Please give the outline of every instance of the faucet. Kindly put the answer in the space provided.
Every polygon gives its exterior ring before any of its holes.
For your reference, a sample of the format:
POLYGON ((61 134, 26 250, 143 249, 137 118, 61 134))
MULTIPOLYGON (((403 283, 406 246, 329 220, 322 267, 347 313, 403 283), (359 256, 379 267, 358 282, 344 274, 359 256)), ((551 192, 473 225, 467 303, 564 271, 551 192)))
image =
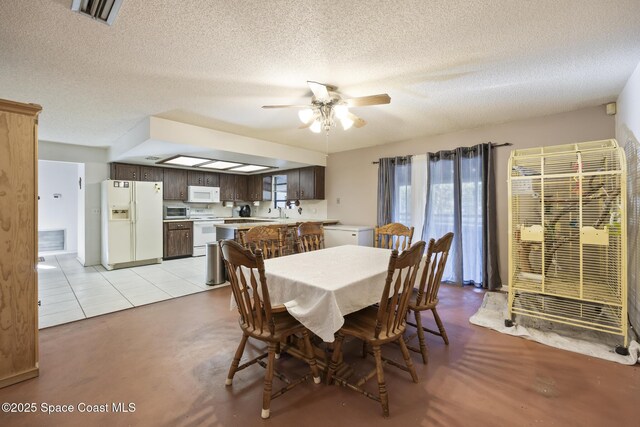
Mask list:
POLYGON ((283 209, 280 207, 278 207, 279 213, 279 218, 281 219, 286 218, 286 213, 284 213, 283 209))

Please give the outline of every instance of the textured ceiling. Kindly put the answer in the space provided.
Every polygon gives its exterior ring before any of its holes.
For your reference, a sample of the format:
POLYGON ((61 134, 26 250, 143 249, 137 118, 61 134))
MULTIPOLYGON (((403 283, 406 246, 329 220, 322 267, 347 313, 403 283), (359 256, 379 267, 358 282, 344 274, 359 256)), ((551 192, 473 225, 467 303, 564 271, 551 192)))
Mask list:
POLYGON ((0 97, 42 104, 44 108, 40 129, 40 139, 85 145, 108 146, 147 116, 153 115, 252 137, 323 151, 327 148, 325 136, 298 129, 297 110, 262 110, 262 104, 303 103, 309 94, 306 79, 335 84, 347 97, 389 92, 392 104, 352 109, 369 123, 363 128, 331 131, 328 143, 331 152, 387 143, 492 123, 571 110, 614 100, 640 59, 640 0, 569 1, 409 0, 397 1, 331 1, 125 0, 114 26, 109 27, 70 11, 71 0, 1 0, 0 5, 0 97))

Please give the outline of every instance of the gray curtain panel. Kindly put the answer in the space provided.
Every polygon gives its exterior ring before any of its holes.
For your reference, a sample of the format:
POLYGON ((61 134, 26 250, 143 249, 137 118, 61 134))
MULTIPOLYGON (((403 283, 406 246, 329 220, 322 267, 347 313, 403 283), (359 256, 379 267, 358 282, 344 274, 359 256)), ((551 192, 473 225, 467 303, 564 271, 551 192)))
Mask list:
POLYGON ((377 215, 377 225, 381 226, 386 224, 392 222, 393 202, 393 194, 395 183, 395 162, 394 158, 379 158, 378 179, 377 215))
POLYGON ((461 147, 454 150, 441 151, 437 153, 428 153, 429 162, 428 171, 429 175, 424 227, 422 237, 426 242, 431 238, 438 238, 448 232, 454 232, 454 238, 443 280, 459 284, 472 284, 492 290, 500 289, 501 285, 498 266, 495 184, 492 148, 490 144, 480 144, 472 147, 461 147))
POLYGON ((483 227, 482 240, 483 256, 482 260, 483 266, 483 277, 482 284, 484 288, 491 290, 498 290, 502 285, 498 263, 499 256, 498 249, 496 219, 497 215, 496 208, 495 180, 493 150, 491 143, 477 145, 478 153, 481 159, 482 167, 482 177, 483 227))

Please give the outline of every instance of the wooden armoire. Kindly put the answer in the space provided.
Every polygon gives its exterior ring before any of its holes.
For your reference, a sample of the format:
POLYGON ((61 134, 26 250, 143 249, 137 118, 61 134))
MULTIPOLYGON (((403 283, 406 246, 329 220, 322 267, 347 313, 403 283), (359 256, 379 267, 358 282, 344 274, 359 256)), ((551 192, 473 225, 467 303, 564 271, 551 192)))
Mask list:
POLYGON ((37 265, 37 135, 38 116, 41 106, 10 101, 0 99, 0 388, 38 376, 38 308, 37 265))

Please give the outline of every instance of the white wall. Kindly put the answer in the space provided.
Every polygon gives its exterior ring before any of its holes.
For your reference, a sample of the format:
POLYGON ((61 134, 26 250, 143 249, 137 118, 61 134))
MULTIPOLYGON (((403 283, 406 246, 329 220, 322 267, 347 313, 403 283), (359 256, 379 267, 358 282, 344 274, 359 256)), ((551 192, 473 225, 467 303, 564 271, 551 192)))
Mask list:
POLYGON ((38 165, 38 194, 40 198, 38 205, 38 231, 62 229, 66 231, 66 252, 75 253, 78 249, 78 163, 73 163, 39 160, 38 165), (54 194, 61 195, 54 199, 54 194))
POLYGON ((616 129, 616 137, 622 145, 630 138, 635 138, 636 141, 640 141, 640 65, 639 63, 634 72, 630 77, 617 100, 616 129))
POLYGON ((497 215, 498 236, 500 259, 500 271, 503 284, 507 284, 508 275, 507 164, 511 149, 515 149, 613 138, 615 129, 614 117, 606 115, 604 105, 576 111, 488 126, 447 134, 422 138, 408 141, 331 154, 328 159, 326 173, 326 182, 328 217, 338 219, 344 224, 357 225, 375 225, 377 208, 377 166, 371 163, 382 157, 419 154, 488 142, 500 143, 509 142, 514 146, 496 149, 495 165, 496 169, 497 215))
POLYGON ((83 163, 84 167, 84 174, 83 183, 84 193, 79 195, 80 200, 84 196, 84 208, 78 215, 78 221, 82 224, 82 212, 84 212, 84 245, 78 244, 78 258, 86 266, 100 264, 101 222, 100 216, 101 196, 100 183, 109 177, 108 152, 106 148, 101 148, 82 146, 44 141, 38 141, 39 159, 46 160, 83 163), (84 254, 80 252, 84 248, 84 254))
MULTIPOLYGON (((617 99, 616 132, 616 137, 621 144, 633 143, 637 145, 640 140, 640 65, 639 63, 634 72, 631 76, 617 99)), ((640 330, 640 284, 636 279, 635 283, 631 281, 628 282, 628 301, 629 317, 636 330, 640 330)), ((637 256, 629 262, 629 268, 634 268, 632 277, 638 277, 638 273, 637 269, 639 264, 637 257, 640 253, 640 242, 638 238, 634 239, 631 232, 628 240, 629 254, 637 256)), ((630 196, 635 198, 637 203, 637 199, 640 195, 636 194, 630 196)), ((631 203, 629 207, 634 207, 631 203)))

